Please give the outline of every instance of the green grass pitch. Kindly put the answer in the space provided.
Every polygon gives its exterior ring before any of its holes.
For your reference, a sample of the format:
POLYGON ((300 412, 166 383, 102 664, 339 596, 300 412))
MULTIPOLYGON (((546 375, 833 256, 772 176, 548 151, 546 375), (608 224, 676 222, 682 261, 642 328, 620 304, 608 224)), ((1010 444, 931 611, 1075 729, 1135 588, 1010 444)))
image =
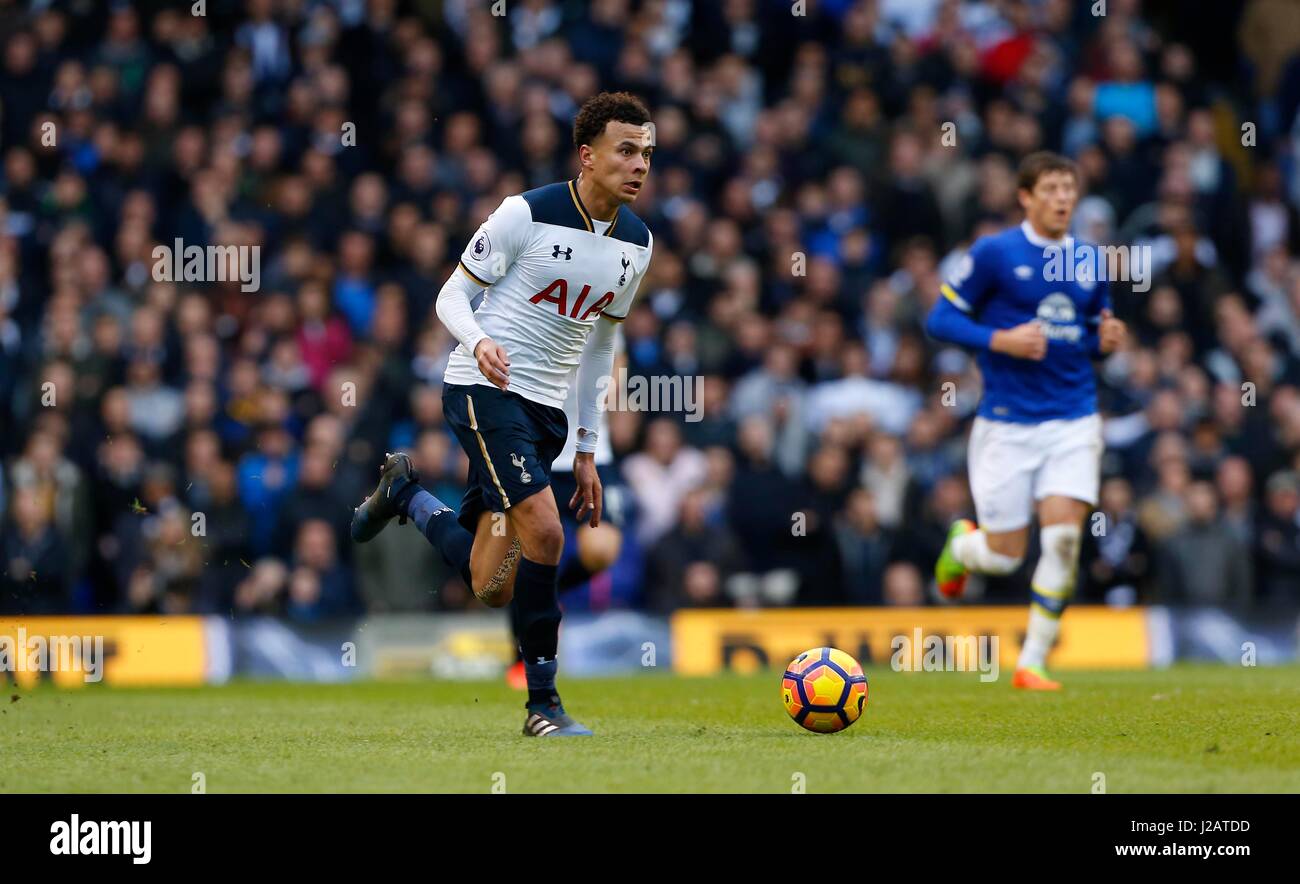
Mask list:
POLYGON ((190 792, 194 772, 204 773, 207 792, 493 791, 494 785, 508 792, 791 792, 801 779, 806 792, 1089 792, 1101 772, 1107 792, 1300 792, 1300 666, 1246 668, 1184 665, 1160 672, 1062 672, 1067 689, 1059 695, 1012 692, 1006 680, 982 685, 975 674, 868 672, 871 696, 862 720, 840 734, 814 735, 794 725, 780 703, 778 674, 685 679, 666 674, 561 682, 568 709, 597 732, 593 739, 535 740, 522 737, 522 696, 499 682, 432 682, 313 685, 245 682, 200 689, 41 688, 0 698, 0 792, 190 792))

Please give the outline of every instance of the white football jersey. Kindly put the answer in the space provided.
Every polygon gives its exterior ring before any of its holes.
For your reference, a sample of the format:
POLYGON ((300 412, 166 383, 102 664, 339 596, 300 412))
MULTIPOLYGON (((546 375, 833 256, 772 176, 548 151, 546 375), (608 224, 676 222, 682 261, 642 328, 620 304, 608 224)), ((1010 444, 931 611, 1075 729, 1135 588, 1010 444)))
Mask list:
MULTIPOLYGON (((575 180, 553 184, 506 198, 474 235, 461 257, 460 267, 473 281, 487 289, 474 316, 485 333, 505 349, 510 361, 509 389, 530 400, 563 409, 571 380, 592 327, 600 315, 617 322, 625 319, 651 258, 652 238, 647 226, 626 206, 621 205, 609 226, 600 232, 578 196, 575 180)), ((492 385, 480 371, 475 356, 459 344, 450 356, 443 380, 464 385, 492 385)))

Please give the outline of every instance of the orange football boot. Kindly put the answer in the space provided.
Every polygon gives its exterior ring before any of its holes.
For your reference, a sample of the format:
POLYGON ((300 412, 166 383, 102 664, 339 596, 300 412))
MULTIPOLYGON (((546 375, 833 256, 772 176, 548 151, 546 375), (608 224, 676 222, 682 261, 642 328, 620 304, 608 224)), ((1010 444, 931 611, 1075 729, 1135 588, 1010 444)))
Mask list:
POLYGON ((1062 689, 1062 684, 1050 678, 1043 667, 1032 666, 1019 668, 1015 671, 1012 682, 1013 688, 1026 690, 1043 691, 1058 691, 1062 689))
POLYGON ((952 551, 952 543, 958 537, 976 530, 976 524, 969 519, 959 519, 952 524, 944 545, 935 567, 935 577, 938 590, 945 598, 954 599, 959 598, 963 595, 968 575, 967 569, 957 560, 952 551))

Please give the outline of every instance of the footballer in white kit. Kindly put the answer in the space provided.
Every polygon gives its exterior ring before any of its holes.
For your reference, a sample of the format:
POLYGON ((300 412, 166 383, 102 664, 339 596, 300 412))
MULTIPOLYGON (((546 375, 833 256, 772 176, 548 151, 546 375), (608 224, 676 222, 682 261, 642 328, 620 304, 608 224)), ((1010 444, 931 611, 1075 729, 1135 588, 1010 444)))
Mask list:
POLYGON ((650 262, 653 244, 649 229, 629 208, 644 185, 653 149, 653 128, 643 102, 628 93, 601 93, 586 101, 575 119, 573 137, 581 172, 576 178, 507 197, 473 235, 437 300, 437 314, 460 343, 449 358, 443 389, 444 416, 471 461, 468 488, 457 513, 423 489, 407 454, 390 454, 381 470, 380 484, 354 514, 352 533, 357 542, 367 542, 393 518, 410 519, 464 578, 477 597, 492 607, 510 606, 529 691, 525 736, 578 736, 592 733, 567 715, 555 686, 560 611, 556 595, 564 535, 555 496, 550 492, 551 470, 570 433, 564 406, 572 382, 577 406, 576 451, 573 460, 577 517, 596 527, 602 513, 602 489, 594 458, 598 446, 602 393, 611 375, 618 324, 625 319, 650 262), (476 311, 470 307, 473 297, 487 289, 476 311))
POLYGON ((1019 171, 1018 198, 1027 218, 1022 224, 976 242, 945 285, 925 324, 932 338, 975 349, 985 387, 969 442, 968 469, 979 525, 963 519, 954 524, 935 568, 937 587, 947 597, 961 596, 969 572, 1006 576, 1019 568, 1027 551, 1029 527, 1035 514, 1039 520, 1041 553, 1032 576, 1029 624, 1012 685, 1025 690, 1058 690, 1061 685, 1046 674, 1045 663, 1075 585, 1083 519, 1097 502, 1102 441, 1093 360, 1115 351, 1126 335, 1125 325, 1111 314, 1108 283, 1100 274, 1062 279, 1048 268, 1063 254, 1075 255, 1073 244, 1066 236, 1078 197, 1079 174, 1073 163, 1059 155, 1041 151, 1025 158, 1019 171))

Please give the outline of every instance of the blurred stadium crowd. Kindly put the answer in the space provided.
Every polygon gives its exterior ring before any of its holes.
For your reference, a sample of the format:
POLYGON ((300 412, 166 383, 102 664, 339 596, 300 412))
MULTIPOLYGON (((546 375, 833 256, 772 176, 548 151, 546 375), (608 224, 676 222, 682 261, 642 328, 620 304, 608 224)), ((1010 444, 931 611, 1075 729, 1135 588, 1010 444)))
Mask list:
MULTIPOLYGON (((1099 366, 1108 444, 1101 516, 1090 522, 1079 595, 1089 602, 1181 601, 1243 608, 1300 602, 1300 141, 1292 135, 1300 98, 1300 2, 1195 3, 1110 0, 1099 17, 1091 0, 807 0, 805 16, 771 0, 506 1, 495 18, 488 0, 208 0, 202 17, 187 2, 0 2, 0 612, 274 612, 302 622, 369 611, 462 608, 473 599, 409 527, 355 548, 346 527, 386 450, 411 449, 433 493, 457 503, 466 462, 441 419, 441 374, 453 342, 432 306, 468 237, 504 196, 575 174, 569 125, 580 101, 601 89, 630 89, 650 104, 659 136, 648 186, 634 207, 655 233, 655 260, 624 333, 630 373, 704 377, 703 416, 613 412, 610 431, 631 513, 618 585, 574 604, 650 608, 743 604, 928 604, 931 566, 951 519, 972 511, 964 471, 965 439, 980 387, 971 358, 925 339, 920 325, 946 271, 975 237, 1019 221, 1013 170, 1022 155, 1046 147, 1077 158, 1085 179, 1076 232, 1096 242, 1148 244, 1154 260, 1150 291, 1114 286, 1114 304, 1133 332, 1131 346, 1099 366), (152 249, 174 242, 260 246, 261 286, 156 281, 152 249)), ((983 586, 985 601, 1023 602, 1024 574, 983 586)))

